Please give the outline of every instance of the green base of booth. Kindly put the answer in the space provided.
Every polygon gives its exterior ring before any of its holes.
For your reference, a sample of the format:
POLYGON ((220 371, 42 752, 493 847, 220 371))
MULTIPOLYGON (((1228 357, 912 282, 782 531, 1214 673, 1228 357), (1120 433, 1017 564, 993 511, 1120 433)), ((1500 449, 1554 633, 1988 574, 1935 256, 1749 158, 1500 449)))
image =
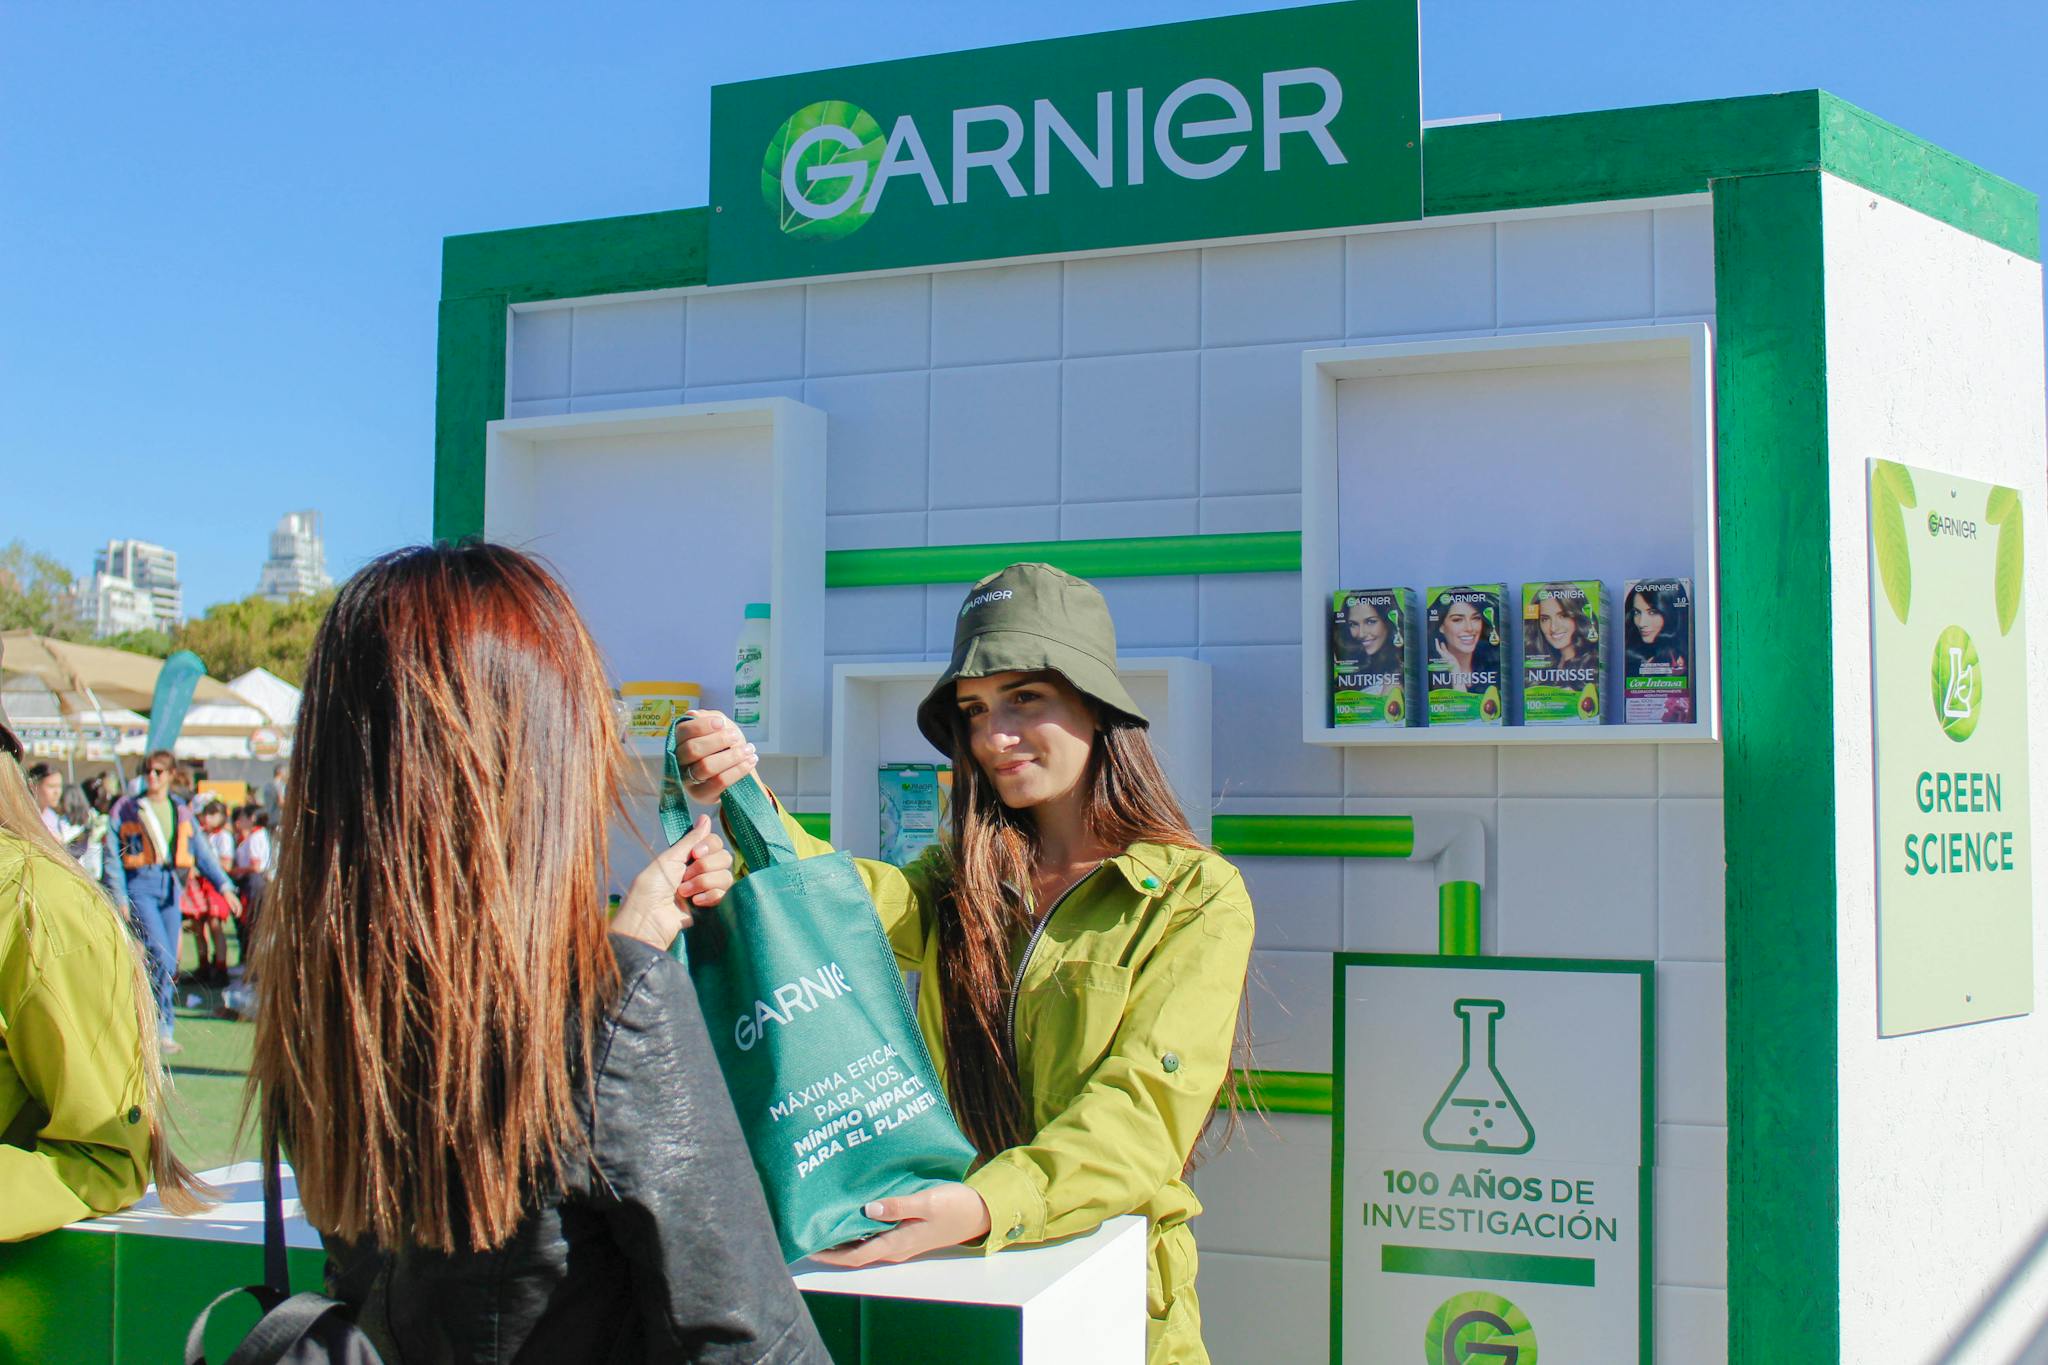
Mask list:
MULTIPOLYGON (((160 1365, 181 1359, 188 1326, 217 1294, 261 1280, 261 1246, 256 1244, 62 1230, 27 1242, 0 1245, 0 1365, 160 1365)), ((806 1302, 836 1365, 907 1365, 928 1359, 931 1342, 946 1341, 949 1359, 963 1365, 1015 1365, 1023 1359, 1023 1321, 1019 1308, 807 1293, 806 1302)), ((209 1325, 206 1359, 222 1362, 257 1320, 255 1300, 244 1296, 224 1304, 209 1325)), ((324 1253, 309 1248, 289 1252, 293 1288, 318 1291, 322 1284, 324 1253)))

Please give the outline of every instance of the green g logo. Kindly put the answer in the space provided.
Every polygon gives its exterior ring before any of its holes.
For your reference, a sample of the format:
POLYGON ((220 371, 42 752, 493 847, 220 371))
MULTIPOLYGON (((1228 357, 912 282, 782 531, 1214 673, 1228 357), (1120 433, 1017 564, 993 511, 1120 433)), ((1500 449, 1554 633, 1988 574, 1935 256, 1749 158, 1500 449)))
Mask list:
POLYGON ((1939 536, 1941 527, 1941 519, 1938 513, 1930 512, 1928 518, 1928 529, 1931 536, 1939 536))
POLYGON ((1937 721, 1950 740, 1964 742, 1974 733, 1981 710, 1982 676, 1978 654, 1970 637, 1961 627, 1952 625, 1942 631, 1936 642, 1931 668, 1933 700, 1937 721))
POLYGON ((1538 1349, 1532 1326, 1523 1310, 1502 1296, 1484 1291, 1472 1291, 1454 1296, 1442 1304, 1431 1317, 1425 1331, 1424 1358, 1428 1365, 1537 1365, 1538 1349))
POLYGON ((800 109, 780 126, 769 142, 763 161, 761 185, 765 202, 777 213, 780 230, 793 237, 828 239, 844 236, 863 226, 873 212, 862 203, 887 142, 877 122, 863 110, 845 101, 820 101, 800 109))

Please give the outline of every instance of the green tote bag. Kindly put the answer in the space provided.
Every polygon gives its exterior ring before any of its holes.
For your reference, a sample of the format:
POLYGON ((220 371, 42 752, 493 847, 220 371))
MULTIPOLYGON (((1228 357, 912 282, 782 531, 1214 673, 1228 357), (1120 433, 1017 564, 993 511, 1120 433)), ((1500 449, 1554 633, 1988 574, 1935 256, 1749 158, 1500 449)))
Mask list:
MULTIPOLYGON (((722 795, 725 824, 748 871, 715 909, 695 911, 695 921, 672 949, 689 970, 718 1059, 788 1261, 886 1229, 860 1212, 864 1203, 963 1178, 975 1154, 949 1108, 876 910, 848 853, 799 859, 769 796, 751 775, 722 795)), ((667 837, 677 840, 691 825, 671 731, 660 811, 667 837)))

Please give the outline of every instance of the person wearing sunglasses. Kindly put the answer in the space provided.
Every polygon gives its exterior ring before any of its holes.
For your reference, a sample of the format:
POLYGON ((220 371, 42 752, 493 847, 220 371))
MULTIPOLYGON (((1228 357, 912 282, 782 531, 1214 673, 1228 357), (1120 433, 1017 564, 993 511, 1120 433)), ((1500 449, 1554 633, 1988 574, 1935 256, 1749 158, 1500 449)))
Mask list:
POLYGON ((195 871, 222 893, 234 915, 241 911, 237 891, 207 840, 200 835, 189 805, 171 791, 177 764, 170 750, 151 752, 145 767, 145 790, 118 801, 112 813, 132 919, 148 948, 156 991, 162 1052, 173 1053, 182 1050, 173 1037, 173 997, 183 921, 181 901, 187 878, 195 871))

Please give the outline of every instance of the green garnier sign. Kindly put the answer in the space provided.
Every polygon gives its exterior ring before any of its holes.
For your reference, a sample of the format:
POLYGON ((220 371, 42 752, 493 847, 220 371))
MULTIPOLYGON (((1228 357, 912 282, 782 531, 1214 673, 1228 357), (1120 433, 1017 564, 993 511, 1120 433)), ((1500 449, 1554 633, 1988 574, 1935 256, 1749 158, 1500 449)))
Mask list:
POLYGON ((714 87, 709 280, 714 285, 1202 239, 1228 238, 1419 218, 1421 210, 1418 20, 1415 0, 1345 0, 1339 3, 1029 43, 714 87))

